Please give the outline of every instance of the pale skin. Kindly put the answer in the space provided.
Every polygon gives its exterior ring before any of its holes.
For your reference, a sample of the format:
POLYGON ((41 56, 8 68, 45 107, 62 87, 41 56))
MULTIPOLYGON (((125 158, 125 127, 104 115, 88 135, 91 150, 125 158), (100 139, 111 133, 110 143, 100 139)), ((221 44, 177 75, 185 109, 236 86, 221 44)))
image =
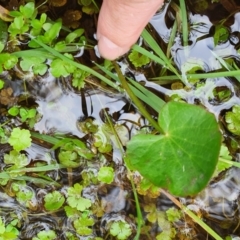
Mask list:
POLYGON ((137 40, 139 37, 142 31, 156 11, 162 6, 164 0, 104 0, 101 8, 99 17, 98 22, 97 30, 98 46, 101 56, 109 60, 113 60, 126 53, 137 40))

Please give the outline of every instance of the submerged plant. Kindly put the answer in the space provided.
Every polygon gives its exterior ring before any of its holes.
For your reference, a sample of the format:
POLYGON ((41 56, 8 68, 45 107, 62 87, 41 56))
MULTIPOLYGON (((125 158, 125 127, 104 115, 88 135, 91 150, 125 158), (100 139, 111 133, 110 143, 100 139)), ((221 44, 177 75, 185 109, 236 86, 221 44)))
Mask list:
POLYGON ((232 112, 227 112, 225 116, 225 119, 227 123, 227 127, 229 131, 237 135, 240 135, 240 107, 239 105, 235 105, 234 107, 233 105, 232 112))
POLYGON ((78 210, 83 212, 84 211, 91 207, 91 203, 92 204, 90 200, 85 198, 81 196, 81 193, 83 189, 83 185, 82 187, 81 185, 77 183, 72 187, 68 188, 68 192, 67 195, 68 195, 67 199, 67 203, 68 203, 70 207, 75 208, 78 210))
POLYGON ((65 199, 63 195, 58 191, 54 191, 51 193, 49 193, 45 195, 44 200, 44 206, 47 211, 53 211, 57 210, 62 207, 62 206, 65 201, 65 199))
POLYGON ((33 237, 33 240, 53 240, 57 239, 57 235, 56 235, 55 231, 51 230, 42 230, 44 231, 40 231, 37 235, 37 237, 33 237))
POLYGON ((0 221, 0 240, 14 240, 18 238, 19 232, 17 228, 15 227, 18 222, 17 220, 14 220, 8 224, 7 225, 1 216, 0 221))
POLYGON ((110 233, 112 236, 116 236, 116 238, 120 240, 124 240, 128 238, 132 233, 132 231, 131 227, 127 222, 123 220, 118 220, 120 221, 111 222, 110 225, 110 233))

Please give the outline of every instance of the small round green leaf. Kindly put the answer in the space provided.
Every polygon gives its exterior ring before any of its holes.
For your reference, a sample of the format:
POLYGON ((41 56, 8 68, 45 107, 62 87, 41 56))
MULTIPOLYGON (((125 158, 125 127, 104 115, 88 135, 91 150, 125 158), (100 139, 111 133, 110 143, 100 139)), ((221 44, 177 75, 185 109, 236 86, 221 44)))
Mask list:
POLYGON ((138 170, 143 176, 157 186, 168 189, 172 194, 180 196, 194 195, 201 191, 208 183, 214 172, 218 159, 221 143, 221 134, 219 130, 218 124, 213 114, 209 113, 201 107, 184 103, 174 102, 169 102, 163 107, 159 117, 159 124, 165 134, 161 135, 140 134, 133 137, 127 146, 127 158, 131 168, 138 170))
POLYGON ((45 209, 49 211, 53 211, 58 210, 61 206, 62 208, 63 203, 65 202, 65 198, 64 197, 61 193, 57 191, 53 191, 52 193, 49 193, 45 195, 44 199, 45 203, 44 205, 45 209))
POLYGON ((12 146, 14 150, 19 151, 24 150, 29 147, 31 146, 31 136, 30 131, 26 129, 14 128, 11 133, 9 140, 8 138, 8 143, 12 146))
POLYGON ((110 184, 110 182, 111 184, 114 178, 114 171, 112 167, 101 167, 98 173, 98 180, 104 183, 110 184))

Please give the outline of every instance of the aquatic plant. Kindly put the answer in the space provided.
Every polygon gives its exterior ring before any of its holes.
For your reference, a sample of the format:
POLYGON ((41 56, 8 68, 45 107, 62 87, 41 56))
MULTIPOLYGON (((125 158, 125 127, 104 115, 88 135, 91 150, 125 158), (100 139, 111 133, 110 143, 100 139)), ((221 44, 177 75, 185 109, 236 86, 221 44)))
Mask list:
MULTIPOLYGON (((174 239, 177 229, 174 224, 187 214, 205 230, 216 239, 222 239, 198 217, 191 211, 162 189, 166 189, 174 195, 183 196, 195 195, 206 187, 212 177, 232 166, 239 166, 238 162, 233 162, 226 145, 222 143, 221 125, 214 116, 201 106, 187 104, 184 99, 190 89, 201 95, 207 84, 202 78, 237 75, 239 71, 235 65, 220 59, 221 64, 230 71, 219 71, 208 73, 197 73, 204 71, 203 64, 197 60, 195 65, 185 65, 178 69, 169 54, 164 52, 146 29, 142 34, 144 46, 134 45, 127 58, 136 69, 142 66, 157 64, 165 67, 161 70, 162 76, 154 79, 171 83, 177 79, 180 84, 172 88, 169 99, 162 99, 129 76, 125 78, 119 68, 119 62, 104 61, 102 65, 95 63, 95 67, 91 68, 79 63, 77 59, 87 47, 93 47, 87 40, 83 29, 70 30, 63 25, 61 20, 51 21, 45 13, 38 15, 33 1, 10 13, 10 25, 7 29, 3 21, 0 27, 9 33, 14 51, 10 52, 5 38, 0 39, 0 72, 12 69, 17 65, 24 71, 43 76, 48 72, 57 78, 71 77, 72 86, 77 90, 83 89, 90 76, 95 76, 122 94, 123 89, 147 122, 142 130, 140 123, 138 130, 128 143, 126 139, 128 132, 126 127, 114 121, 105 110, 104 115, 106 122, 101 124, 87 117, 79 123, 79 128, 89 137, 87 142, 74 136, 57 135, 51 136, 28 131, 25 126, 32 129, 38 114, 36 109, 26 107, 23 103, 9 107, 7 116, 11 120, 18 120, 21 126, 11 128, 11 132, 4 128, 9 120, 0 125, 0 134, 1 142, 8 142, 13 149, 4 154, 4 171, 0 172, 1 184, 6 190, 11 185, 13 195, 21 205, 30 209, 36 207, 30 202, 36 198, 32 190, 27 187, 26 180, 38 186, 48 186, 52 188, 43 198, 41 207, 50 213, 63 210, 77 235, 86 236, 90 239, 102 239, 95 236, 94 226, 97 222, 96 217, 103 216, 104 208, 94 194, 90 200, 85 191, 97 185, 104 186, 113 184, 118 177, 114 172, 117 164, 107 161, 113 149, 118 149, 125 158, 125 165, 128 179, 131 184, 136 206, 137 218, 130 216, 130 220, 118 219, 110 220, 106 227, 106 235, 120 239, 126 239, 136 234, 135 239, 140 239, 141 234, 148 236, 150 227, 145 221, 158 224, 162 231, 156 235, 156 239, 174 239), (57 160, 48 157, 48 164, 40 162, 30 164, 30 160, 24 150, 30 147, 34 139, 51 145, 51 151, 55 151, 57 160), (138 194, 155 198, 161 193, 166 195, 182 210, 170 209, 165 212, 158 210, 155 204, 145 204, 141 210, 138 194), (57 178, 51 177, 61 168, 67 169, 70 186, 61 188, 57 178), (29 50, 21 50, 14 42, 19 40, 27 42, 29 50), (81 180, 73 181, 71 175, 75 168, 81 180), (128 222, 137 223, 136 228, 128 222), (159 113, 157 122, 155 112, 159 113), (142 175, 135 178, 137 173, 142 175), (127 142, 126 153, 124 148, 127 142)), ((234 134, 238 136, 238 108, 234 106, 225 115, 226 128, 234 134)), ((189 34, 185 1, 179 1, 181 12, 176 14, 183 20, 181 34, 183 45, 187 47, 189 34)), ((215 46, 229 38, 228 32, 223 23, 217 23, 213 37, 215 46)), ((215 87, 211 98, 220 102, 228 101, 232 95, 230 89, 219 89, 215 87)), ((89 14, 98 11, 97 4, 91 0, 85 1, 81 0, 82 10, 89 14)), ((56 232, 51 230, 38 232, 33 239, 56 239, 56 232)), ((8 224, 2 222, 2 235, 11 227, 17 236, 18 231, 14 224, 8 224)), ((66 230, 65 236, 70 239, 75 239, 76 235, 66 230)), ((5 82, 0 80, 0 90, 5 88, 5 82)))

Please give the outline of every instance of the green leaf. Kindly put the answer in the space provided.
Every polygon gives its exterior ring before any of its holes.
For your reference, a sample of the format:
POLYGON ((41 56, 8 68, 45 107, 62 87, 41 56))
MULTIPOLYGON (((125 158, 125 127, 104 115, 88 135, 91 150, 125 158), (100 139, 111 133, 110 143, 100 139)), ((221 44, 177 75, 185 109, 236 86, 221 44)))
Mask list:
POLYGON ((80 211, 84 211, 90 207, 91 205, 91 201, 88 199, 82 197, 81 194, 83 188, 84 187, 77 183, 73 185, 75 186, 69 188, 68 191, 68 196, 67 201, 70 207, 75 208, 80 211))
POLYGON ((59 20, 59 22, 55 22, 46 32, 44 35, 44 42, 48 44, 52 43, 52 41, 56 39, 58 36, 62 26, 62 24, 59 20))
POLYGON ((217 25, 216 27, 215 25, 215 30, 213 38, 214 38, 214 44, 215 46, 220 43, 222 42, 226 42, 228 40, 229 36, 229 30, 227 29, 228 28, 222 25, 217 25))
POLYGON ((79 2, 84 6, 89 6, 92 2, 92 0, 80 0, 79 2))
POLYGON ((27 157, 23 154, 19 154, 19 152, 15 150, 13 150, 8 153, 10 154, 5 154, 4 157, 4 162, 5 164, 9 164, 14 165, 17 169, 27 166, 29 163, 29 161, 27 157))
POLYGON ((67 44, 70 43, 74 42, 75 39, 79 37, 84 33, 84 29, 78 29, 70 33, 66 36, 65 40, 67 44))
POLYGON ((80 89, 84 87, 85 81, 84 83, 85 78, 89 76, 90 74, 88 72, 80 70, 81 69, 76 69, 73 74, 72 82, 72 86, 77 88, 80 89))
POLYGON ((36 109, 32 109, 20 108, 20 112, 19 113, 21 117, 21 121, 24 122, 28 119, 34 118, 36 115, 36 109))
POLYGON ((158 211, 155 204, 151 203, 149 204, 144 206, 144 211, 147 212, 147 213, 146 217, 149 222, 154 223, 157 221, 158 215, 158 211))
POLYGON ((15 128, 14 127, 13 131, 12 131, 9 139, 8 142, 16 151, 20 151, 25 149, 29 147, 30 147, 31 143, 31 138, 30 131, 25 129, 15 128))
POLYGON ((14 222, 13 220, 10 224, 9 223, 6 227, 4 222, 1 217, 0 220, 0 239, 3 240, 13 240, 18 239, 19 232, 17 228, 15 228, 13 224, 14 224, 14 222))
POLYGON ((44 63, 46 60, 46 58, 45 57, 37 56, 39 57, 32 56, 30 57, 22 57, 22 60, 20 62, 20 67, 21 67, 23 71, 31 71, 31 70, 35 73, 33 74, 38 74, 42 75, 45 74, 48 68, 46 64, 44 63))
POLYGON ((110 234, 117 237, 117 239, 123 240, 128 238, 132 233, 132 231, 130 226, 127 222, 120 220, 122 221, 117 221, 112 223, 110 229, 110 234))
POLYGON ((51 67, 50 70, 53 76, 58 77, 62 76, 65 77, 69 76, 70 74, 74 72, 76 68, 72 65, 60 59, 56 59, 51 62, 50 67, 51 67))
POLYGON ((174 228, 171 228, 167 230, 162 232, 156 236, 156 240, 170 240, 175 239, 176 231, 174 228))
POLYGON ((57 210, 61 207, 62 207, 63 204, 65 200, 64 196, 59 192, 58 191, 54 191, 51 193, 49 193, 45 195, 44 200, 45 203, 44 206, 47 211, 53 211, 57 210))
POLYGON ((75 168, 79 166, 80 166, 81 162, 81 159, 76 152, 70 151, 61 151, 58 156, 59 158, 60 163, 66 167, 69 168, 75 168))
POLYGON ((15 106, 11 107, 8 111, 8 113, 12 116, 17 116, 19 113, 19 107, 15 106))
POLYGON ((227 123, 227 127, 229 131, 235 134, 240 136, 240 105, 235 105, 234 107, 233 105, 232 112, 227 112, 225 116, 225 119, 227 123))
POLYGON ((215 170, 213 178, 214 177, 215 177, 221 172, 233 166, 232 163, 226 162, 221 160, 232 160, 232 158, 227 147, 223 144, 222 143, 219 157, 219 160, 217 164, 217 166, 215 170))
POLYGON ((3 89, 3 88, 5 84, 5 82, 4 81, 0 79, 0 90, 3 89))
POLYGON ((136 67, 140 67, 145 65, 149 63, 150 61, 150 60, 147 56, 143 55, 135 50, 132 50, 130 54, 129 53, 128 57, 132 64, 136 67))
POLYGON ((184 103, 174 102, 168 102, 162 109, 159 115, 158 123, 164 134, 160 135, 140 134, 133 137, 127 145, 127 158, 131 168, 139 171, 141 175, 149 180, 155 185, 169 190, 172 194, 180 196, 194 195, 201 191, 208 183, 215 169, 217 163, 221 145, 221 134, 214 115, 208 112, 201 107, 184 103))
POLYGON ((65 206, 64 209, 67 216, 68 217, 79 216, 80 212, 75 208, 73 208, 69 206, 65 206))
POLYGON ((5 231, 5 226, 4 221, 3 223, 1 216, 0 218, 0 234, 3 234, 5 231))
POLYGON ((89 218, 87 214, 82 214, 82 216, 74 221, 74 226, 78 234, 83 235, 90 235, 92 233, 92 229, 88 227, 90 227, 94 225, 94 220, 93 218, 89 218))
POLYGON ((98 173, 98 180, 104 183, 110 184, 110 182, 111 184, 114 178, 114 171, 112 167, 101 167, 98 173))
POLYGON ((30 2, 26 4, 27 5, 22 6, 21 5, 19 9, 20 11, 23 15, 25 18, 31 18, 35 10, 35 6, 33 2, 30 2))
POLYGON ((176 210, 178 209, 171 207, 173 208, 169 208, 166 212, 167 217, 168 221, 173 222, 179 221, 182 215, 182 214, 181 210, 176 210))
POLYGON ((56 233, 52 230, 46 230, 39 232, 37 235, 37 237, 33 237, 33 240, 55 240, 57 237, 56 233))
POLYGON ((19 59, 15 56, 11 55, 8 53, 1 53, 0 56, 0 65, 3 65, 6 70, 10 70, 12 68, 17 64, 18 60, 19 59))

